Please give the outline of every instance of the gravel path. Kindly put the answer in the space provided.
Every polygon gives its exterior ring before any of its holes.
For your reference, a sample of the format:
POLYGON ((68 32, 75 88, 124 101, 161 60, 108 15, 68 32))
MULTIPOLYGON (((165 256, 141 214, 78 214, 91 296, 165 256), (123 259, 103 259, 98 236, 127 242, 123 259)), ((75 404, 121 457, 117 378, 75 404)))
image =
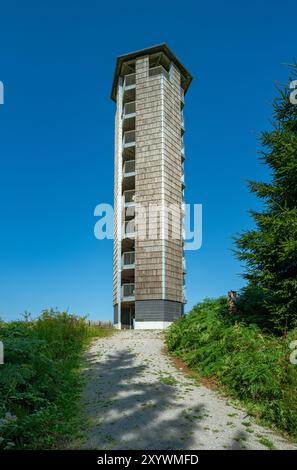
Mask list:
POLYGON ((234 407, 212 390, 200 385, 177 369, 171 360, 162 351, 164 344, 162 331, 151 331, 123 330, 109 337, 97 340, 92 346, 86 356, 87 362, 86 374, 87 382, 83 397, 84 408, 87 416, 87 423, 83 438, 78 446, 82 449, 139 449, 143 450, 172 449, 266 449, 271 445, 278 449, 297 449, 294 445, 289 443, 270 430, 259 426, 243 411, 234 407))

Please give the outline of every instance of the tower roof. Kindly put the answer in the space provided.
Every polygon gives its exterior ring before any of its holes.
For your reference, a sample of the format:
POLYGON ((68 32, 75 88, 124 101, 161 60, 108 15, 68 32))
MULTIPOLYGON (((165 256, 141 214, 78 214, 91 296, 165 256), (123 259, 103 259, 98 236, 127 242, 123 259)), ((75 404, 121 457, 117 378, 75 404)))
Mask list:
POLYGON ((161 44, 157 45, 119 56, 117 57, 115 70, 112 88, 111 97, 116 102, 117 89, 119 77, 121 73, 122 65, 127 61, 134 60, 139 57, 147 55, 156 54, 162 52, 174 63, 181 72, 183 79, 183 87, 185 92, 186 92, 192 80, 192 76, 167 45, 165 42, 161 44))

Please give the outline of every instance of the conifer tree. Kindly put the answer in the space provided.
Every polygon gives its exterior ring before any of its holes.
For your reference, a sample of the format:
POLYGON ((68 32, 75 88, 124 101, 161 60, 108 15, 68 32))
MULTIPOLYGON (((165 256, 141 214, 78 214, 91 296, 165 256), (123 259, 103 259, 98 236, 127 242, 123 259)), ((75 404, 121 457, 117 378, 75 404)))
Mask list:
MULTIPOLYGON (((260 139, 263 147, 261 154, 261 160, 270 168, 271 178, 270 183, 249 181, 249 189, 265 202, 262 212, 251 211, 251 215, 255 222, 255 229, 246 231, 237 236, 235 240, 237 257, 245 262, 246 267, 244 276, 249 282, 249 286, 254 286, 263 290, 266 306, 270 316, 276 327, 283 332, 297 325, 297 104, 293 101, 297 93, 288 87, 282 87, 278 89, 279 95, 273 102, 273 127, 271 131, 261 133, 260 139)), ((292 75, 289 80, 289 84, 297 79, 297 65, 292 66, 292 75)))

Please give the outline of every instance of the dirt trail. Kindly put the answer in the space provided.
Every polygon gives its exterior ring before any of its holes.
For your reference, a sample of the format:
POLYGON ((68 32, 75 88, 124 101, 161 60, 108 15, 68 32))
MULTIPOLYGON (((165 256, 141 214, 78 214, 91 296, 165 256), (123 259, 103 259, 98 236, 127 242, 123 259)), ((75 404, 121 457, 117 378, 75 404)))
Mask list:
POLYGON ((162 449, 266 449, 273 445, 276 449, 297 449, 295 445, 291 444, 270 430, 259 426, 243 411, 232 406, 215 392, 197 384, 175 367, 170 359, 162 351, 164 345, 163 332, 123 330, 109 337, 103 338, 94 343, 87 354, 87 383, 83 398, 88 424, 84 437, 78 446, 82 449, 139 449, 143 450, 162 449))

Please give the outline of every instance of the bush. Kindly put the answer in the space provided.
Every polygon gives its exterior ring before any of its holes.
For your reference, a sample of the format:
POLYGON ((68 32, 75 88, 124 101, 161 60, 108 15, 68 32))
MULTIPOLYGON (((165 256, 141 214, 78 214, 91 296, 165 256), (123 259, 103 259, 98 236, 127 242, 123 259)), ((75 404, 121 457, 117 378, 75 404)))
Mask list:
POLYGON ((67 313, 50 310, 43 312, 39 319, 34 322, 0 323, 0 340, 4 343, 5 353, 5 364, 1 366, 0 385, 1 392, 0 399, 0 449, 20 448, 40 449, 61 447, 76 429, 79 399, 82 383, 82 378, 79 372, 82 351, 89 338, 95 335, 103 335, 112 331, 96 328, 88 327, 84 319, 67 313))
POLYGON ((237 314, 235 320, 242 321, 247 324, 256 324, 262 328, 260 329, 265 329, 271 332, 278 332, 277 331, 271 317, 267 304, 270 300, 269 294, 260 287, 255 285, 250 284, 245 287, 241 290, 237 299, 237 314))
POLYGON ((227 312, 226 300, 222 298, 215 300, 207 300, 199 304, 186 316, 182 318, 172 325, 167 334, 167 342, 169 350, 183 359, 192 368, 199 372, 201 376, 214 377, 232 396, 241 400, 248 408, 250 412, 269 424, 273 425, 297 438, 297 399, 296 395, 297 377, 297 366, 289 363, 289 342, 297 338, 297 330, 292 330, 287 338, 277 337, 272 334, 265 333, 255 324, 246 324, 231 317, 227 312))

